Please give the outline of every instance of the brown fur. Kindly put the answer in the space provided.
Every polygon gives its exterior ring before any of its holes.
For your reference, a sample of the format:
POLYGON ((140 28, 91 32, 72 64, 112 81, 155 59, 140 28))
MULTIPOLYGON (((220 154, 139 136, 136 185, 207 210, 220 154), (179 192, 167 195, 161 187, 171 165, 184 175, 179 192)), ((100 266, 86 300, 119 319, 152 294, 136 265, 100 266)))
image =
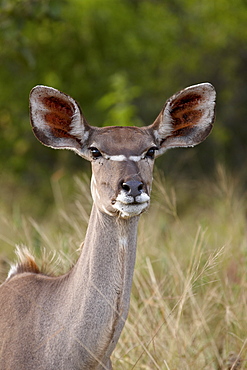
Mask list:
POLYGON ((28 247, 21 247, 17 246, 16 249, 16 254, 18 258, 18 261, 16 265, 11 268, 13 269, 11 269, 8 277, 9 279, 15 276, 15 275, 28 272, 33 273, 39 274, 41 272, 34 259, 34 258, 27 248, 28 247))
POLYGON ((18 264, 17 267, 16 273, 18 274, 19 273, 29 272, 36 273, 40 273, 39 267, 37 265, 34 260, 27 256, 25 261, 21 263, 18 264))

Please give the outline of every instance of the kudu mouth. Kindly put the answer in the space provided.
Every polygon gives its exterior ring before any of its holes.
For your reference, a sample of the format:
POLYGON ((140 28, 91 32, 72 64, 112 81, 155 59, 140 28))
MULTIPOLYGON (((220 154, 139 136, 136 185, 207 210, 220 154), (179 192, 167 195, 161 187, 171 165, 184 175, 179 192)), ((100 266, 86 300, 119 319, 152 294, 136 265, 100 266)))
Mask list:
POLYGON ((118 195, 116 199, 112 200, 112 205, 114 209, 118 212, 122 218, 127 218, 139 215, 145 211, 148 207, 150 202, 150 196, 145 192, 141 189, 139 190, 138 194, 134 195, 130 195, 130 191, 125 188, 126 189, 123 188, 118 195))

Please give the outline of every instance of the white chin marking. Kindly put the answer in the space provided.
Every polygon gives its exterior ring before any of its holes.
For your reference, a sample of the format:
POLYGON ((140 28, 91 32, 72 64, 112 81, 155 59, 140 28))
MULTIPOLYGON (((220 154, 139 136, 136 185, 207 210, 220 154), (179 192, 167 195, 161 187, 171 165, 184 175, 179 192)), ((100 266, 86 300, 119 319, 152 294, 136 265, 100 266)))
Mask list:
POLYGON ((140 204, 147 202, 149 202, 150 198, 148 194, 144 192, 143 192, 134 199, 133 196, 131 196, 127 195, 125 191, 123 190, 122 189, 116 199, 116 201, 118 201, 121 203, 129 205, 133 205, 134 202, 140 204))
POLYGON ((139 215, 145 210, 148 208, 150 199, 149 195, 145 193, 143 193, 136 197, 135 199, 131 196, 126 195, 125 191, 121 191, 116 200, 116 202, 113 206, 114 209, 119 212, 121 217, 123 218, 127 218, 139 215))
POLYGON ((148 195, 149 194, 143 193, 142 194, 136 197, 136 201, 139 203, 149 202, 150 198, 148 195))
POLYGON ((122 218, 127 218, 140 215, 143 211, 147 209, 149 205, 149 202, 146 202, 138 204, 137 203, 131 204, 123 204, 122 202, 118 201, 117 200, 113 207, 117 210, 122 218))

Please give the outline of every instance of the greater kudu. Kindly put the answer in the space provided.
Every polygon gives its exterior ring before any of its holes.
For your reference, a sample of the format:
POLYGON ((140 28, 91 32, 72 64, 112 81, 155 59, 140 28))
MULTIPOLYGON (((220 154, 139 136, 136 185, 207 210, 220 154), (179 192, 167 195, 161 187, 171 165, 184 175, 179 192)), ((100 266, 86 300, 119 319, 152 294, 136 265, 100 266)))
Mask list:
POLYGON ((140 214, 149 206, 154 159, 165 152, 168 148, 193 146, 204 140, 211 131, 214 118, 215 100, 215 90, 211 84, 204 83, 186 88, 170 98, 153 124, 146 127, 92 127, 86 121, 77 103, 70 97, 50 87, 37 86, 31 91, 30 100, 31 121, 34 133, 41 142, 49 147, 70 149, 92 163, 92 174, 91 189, 94 202, 82 252, 77 262, 66 275, 55 277, 47 276, 41 273, 30 255, 24 255, 0 288, 0 370, 39 370, 112 369, 110 357, 117 343, 128 314, 130 296, 136 251, 137 225, 140 214))

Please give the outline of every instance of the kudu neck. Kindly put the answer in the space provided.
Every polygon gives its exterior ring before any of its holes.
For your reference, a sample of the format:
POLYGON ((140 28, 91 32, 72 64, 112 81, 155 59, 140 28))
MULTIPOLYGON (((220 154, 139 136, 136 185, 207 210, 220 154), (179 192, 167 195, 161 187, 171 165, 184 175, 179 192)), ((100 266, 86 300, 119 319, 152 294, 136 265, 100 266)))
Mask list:
POLYGON ((136 244, 137 240, 137 230, 139 215, 128 219, 124 219, 117 216, 110 216, 100 211, 94 203, 93 205, 81 256, 84 261, 80 261, 83 263, 85 262, 84 258, 88 255, 94 255, 95 258, 92 263, 99 260, 101 267, 105 263, 109 264, 111 259, 118 256, 123 251, 128 254, 135 255, 136 244))
POLYGON ((116 217, 112 217, 103 213, 94 205, 91 214, 85 240, 80 257, 77 263, 71 271, 68 282, 75 295, 77 304, 73 304, 73 310, 82 327, 84 335, 87 339, 87 345, 94 350, 98 357, 105 363, 105 359, 109 358, 116 345, 128 314, 130 297, 136 254, 137 226, 139 217, 137 216, 127 219, 123 219, 116 217), (86 317, 91 317, 90 321, 84 322, 86 317))

